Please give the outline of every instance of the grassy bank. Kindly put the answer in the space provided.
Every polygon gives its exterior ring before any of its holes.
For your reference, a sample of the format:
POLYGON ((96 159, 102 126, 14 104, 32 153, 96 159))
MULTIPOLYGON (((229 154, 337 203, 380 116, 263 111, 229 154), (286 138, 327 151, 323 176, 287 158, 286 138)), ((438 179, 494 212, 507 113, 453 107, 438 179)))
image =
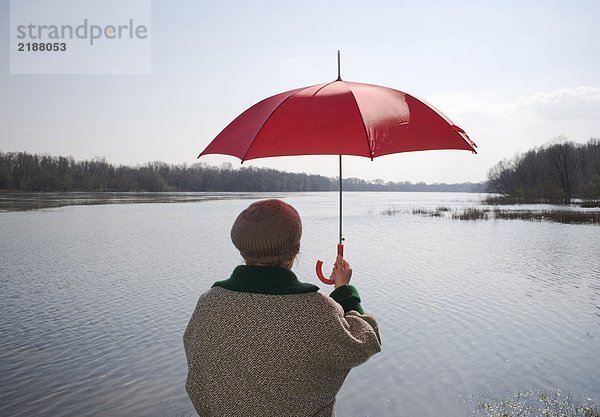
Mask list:
POLYGON ((536 210, 526 209, 518 210, 482 208, 469 208, 454 210, 444 206, 441 206, 434 209, 420 208, 414 208, 409 211, 389 208, 381 213, 387 215, 410 214, 431 217, 447 218, 455 220, 475 221, 480 220, 521 220, 543 222, 552 222, 566 224, 581 224, 600 225, 600 210, 588 211, 581 211, 561 209, 551 210, 536 210))
MULTIPOLYGON (((512 196, 490 195, 483 200, 483 204, 496 205, 510 205, 533 204, 549 204, 564 205, 562 200, 558 200, 525 198, 521 198, 512 196)), ((574 205, 586 208, 600 208, 600 200, 588 199, 582 200, 574 200, 572 205, 574 205)))
POLYGON ((551 210, 521 210, 483 209, 469 208, 462 211, 453 213, 452 218, 460 220, 489 220, 493 219, 512 220, 523 220, 540 222, 545 221, 566 224, 600 224, 600 211, 591 212, 587 211, 551 210))

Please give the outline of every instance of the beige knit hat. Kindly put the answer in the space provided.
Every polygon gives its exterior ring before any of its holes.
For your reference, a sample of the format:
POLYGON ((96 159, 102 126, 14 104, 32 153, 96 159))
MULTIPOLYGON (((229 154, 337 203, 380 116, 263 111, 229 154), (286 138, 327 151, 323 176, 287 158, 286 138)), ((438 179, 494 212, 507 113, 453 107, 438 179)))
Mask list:
POLYGON ((231 231, 231 238, 234 244, 244 258, 259 262, 272 262, 291 258, 299 252, 302 227, 300 216, 294 207, 278 199, 260 200, 252 204, 239 214, 233 225, 231 231))

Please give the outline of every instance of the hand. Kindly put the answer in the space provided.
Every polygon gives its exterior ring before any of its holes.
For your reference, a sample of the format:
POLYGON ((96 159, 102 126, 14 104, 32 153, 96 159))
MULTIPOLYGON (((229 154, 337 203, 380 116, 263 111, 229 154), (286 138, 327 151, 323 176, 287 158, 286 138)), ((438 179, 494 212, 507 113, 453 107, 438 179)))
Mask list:
POLYGON ((330 279, 334 280, 336 289, 344 285, 349 284, 352 274, 352 270, 348 262, 340 255, 338 255, 331 274, 330 279))

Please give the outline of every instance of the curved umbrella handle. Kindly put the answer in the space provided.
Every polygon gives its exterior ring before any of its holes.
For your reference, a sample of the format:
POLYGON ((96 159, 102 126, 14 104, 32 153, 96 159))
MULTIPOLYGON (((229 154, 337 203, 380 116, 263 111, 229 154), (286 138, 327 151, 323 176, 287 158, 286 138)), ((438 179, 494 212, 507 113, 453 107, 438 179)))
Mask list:
MULTIPOLYGON (((323 275, 322 270, 323 261, 319 260, 316 263, 316 274, 319 279, 324 283, 328 285, 333 285, 335 284, 335 280, 329 279, 323 275)), ((342 244, 338 244, 337 247, 337 254, 343 256, 343 251, 344 245, 342 244)))
POLYGON ((320 281, 328 285, 334 285, 336 280, 332 280, 325 277, 322 272, 322 267, 323 263, 321 260, 317 260, 316 265, 316 274, 320 281))

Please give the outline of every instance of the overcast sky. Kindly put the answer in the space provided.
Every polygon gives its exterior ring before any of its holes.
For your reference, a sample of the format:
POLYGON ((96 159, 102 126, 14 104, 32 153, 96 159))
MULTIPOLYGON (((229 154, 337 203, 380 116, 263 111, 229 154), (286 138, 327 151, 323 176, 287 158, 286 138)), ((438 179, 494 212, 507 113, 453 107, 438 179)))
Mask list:
MULTIPOLYGON (((279 92, 336 79, 336 49, 342 50, 342 76, 345 80, 384 85, 429 101, 463 128, 478 145, 478 156, 462 151, 433 151, 398 154, 374 159, 346 157, 345 176, 398 181, 456 182, 485 180, 488 169, 502 159, 564 136, 578 143, 600 134, 600 1, 367 1, 208 1, 156 0, 152 2, 152 65, 150 75, 10 75, 9 54, 9 0, 0 0, 0 150, 70 155, 77 159, 104 157, 116 164, 135 164, 157 160, 175 163, 194 163, 199 152, 237 115, 259 100, 279 92)), ((243 164, 337 176, 337 157, 310 156, 255 160, 243 164)), ((231 157, 208 156, 201 159, 213 165, 228 161, 238 167, 240 161, 231 157)))

